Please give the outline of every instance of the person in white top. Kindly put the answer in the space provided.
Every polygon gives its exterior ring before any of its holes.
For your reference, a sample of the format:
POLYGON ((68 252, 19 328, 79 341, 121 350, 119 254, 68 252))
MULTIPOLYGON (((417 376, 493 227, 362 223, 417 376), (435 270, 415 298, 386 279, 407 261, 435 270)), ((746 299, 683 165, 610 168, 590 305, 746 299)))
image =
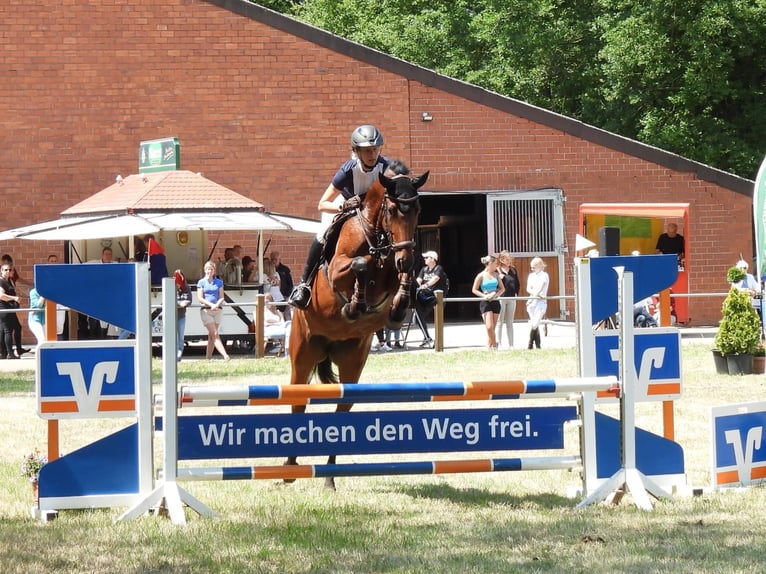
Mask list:
POLYGON ((762 289, 760 283, 752 274, 748 273, 749 265, 746 260, 740 260, 736 263, 736 267, 745 273, 745 277, 740 281, 733 284, 738 290, 747 292, 750 296, 752 305, 760 315, 761 311, 761 301, 762 289))
POLYGON ((530 336, 527 349, 531 349, 535 346, 539 349, 541 345, 539 329, 541 323, 547 311, 547 303, 546 299, 549 283, 549 276, 545 270, 546 264, 540 257, 536 257, 531 260, 530 264, 532 271, 528 277, 526 290, 530 298, 527 300, 526 307, 529 318, 530 332, 530 336))

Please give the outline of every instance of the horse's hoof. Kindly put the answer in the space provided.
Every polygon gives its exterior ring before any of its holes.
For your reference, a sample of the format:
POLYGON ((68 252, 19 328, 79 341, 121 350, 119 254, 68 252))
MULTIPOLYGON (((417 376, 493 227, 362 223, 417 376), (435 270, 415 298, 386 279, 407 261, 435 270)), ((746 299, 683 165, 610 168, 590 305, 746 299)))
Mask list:
MULTIPOLYGON (((297 461, 288 459, 283 463, 283 466, 293 466, 297 465, 297 461)), ((283 481, 284 484, 291 484, 295 482, 297 480, 294 478, 284 478, 283 481)))
POLYGON ((328 490, 335 492, 336 490, 335 482, 333 477, 327 477, 325 481, 325 489, 328 490))

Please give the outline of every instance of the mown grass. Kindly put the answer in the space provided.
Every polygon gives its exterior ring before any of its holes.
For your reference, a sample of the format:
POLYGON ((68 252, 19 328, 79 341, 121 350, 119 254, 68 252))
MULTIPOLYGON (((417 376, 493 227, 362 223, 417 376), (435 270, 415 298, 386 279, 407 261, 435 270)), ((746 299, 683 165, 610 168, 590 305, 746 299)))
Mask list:
MULTIPOLYGON (((201 518, 187 510, 188 525, 178 528, 165 519, 148 515, 131 522, 114 522, 122 509, 63 511, 55 522, 45 525, 30 520, 31 489, 17 471, 22 455, 32 448, 45 446, 45 423, 36 417, 31 373, 0 384, 0 561, 2 572, 230 573, 337 572, 359 573, 388 572, 762 572, 766 556, 763 544, 766 528, 762 517, 766 490, 758 487, 655 502, 654 512, 639 511, 627 496, 620 505, 597 505, 580 510, 566 494, 578 482, 576 474, 563 471, 339 479, 336 494, 325 491, 320 480, 301 481, 287 486, 273 481, 183 484, 189 491, 217 512, 217 519, 201 518)), ((544 349, 536 352, 519 351, 490 353, 480 350, 443 353, 415 352, 371 356, 363 377, 365 381, 474 380, 576 376, 575 350, 544 349)), ((701 487, 710 485, 709 408, 714 405, 761 400, 765 378, 756 376, 734 378, 715 375, 708 345, 684 345, 684 397, 676 403, 676 437, 685 449, 689 484, 701 487)), ((288 360, 235 360, 230 363, 194 361, 180 363, 181 384, 238 384, 287 381, 288 360)), ((62 422, 62 447, 64 451, 101 434, 114 423, 102 421, 62 422)), ((637 416, 640 425, 660 433, 659 404, 639 406, 637 416)), ((157 362, 154 380, 161 380, 157 362)))

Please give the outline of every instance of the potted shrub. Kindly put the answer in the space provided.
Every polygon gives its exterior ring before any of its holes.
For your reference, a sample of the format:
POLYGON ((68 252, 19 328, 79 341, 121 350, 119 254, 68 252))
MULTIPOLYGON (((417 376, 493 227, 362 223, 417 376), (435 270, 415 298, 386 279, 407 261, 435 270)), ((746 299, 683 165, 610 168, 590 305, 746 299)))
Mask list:
POLYGON ((766 347, 764 347, 763 342, 760 342, 756 348, 753 355, 753 374, 762 374, 766 373, 766 347))
MULTIPOLYGON (((749 294, 732 286, 722 306, 722 318, 718 332, 715 338, 716 347, 727 360, 729 374, 747 374, 752 373, 752 357, 761 340, 761 329, 760 320, 756 312, 752 307, 749 294)), ((731 268, 727 274, 727 279, 734 279, 738 275, 731 268)))
POLYGON ((26 455, 25 455, 22 461, 20 470, 22 475, 31 483, 35 502, 37 505, 38 499, 38 489, 39 473, 42 468, 48 461, 47 456, 36 449, 26 455))

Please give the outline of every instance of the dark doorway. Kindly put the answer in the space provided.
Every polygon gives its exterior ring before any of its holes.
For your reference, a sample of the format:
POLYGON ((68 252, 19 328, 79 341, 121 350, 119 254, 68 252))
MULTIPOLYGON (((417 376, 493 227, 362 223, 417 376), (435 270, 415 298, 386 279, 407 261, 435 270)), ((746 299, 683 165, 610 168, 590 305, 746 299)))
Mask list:
MULTIPOLYGON (((422 193, 421 198, 421 212, 417 238, 417 249, 419 254, 427 250, 435 250, 439 255, 439 262, 444 268, 450 279, 450 288, 449 297, 472 297, 471 286, 474 278, 482 267, 480 260, 487 253, 488 245, 486 196, 482 194, 434 194, 422 193)), ((456 303, 445 306, 445 318, 452 320, 479 320, 478 305, 471 303, 456 303)), ((416 272, 423 266, 423 259, 419 257, 416 261, 416 272)))

